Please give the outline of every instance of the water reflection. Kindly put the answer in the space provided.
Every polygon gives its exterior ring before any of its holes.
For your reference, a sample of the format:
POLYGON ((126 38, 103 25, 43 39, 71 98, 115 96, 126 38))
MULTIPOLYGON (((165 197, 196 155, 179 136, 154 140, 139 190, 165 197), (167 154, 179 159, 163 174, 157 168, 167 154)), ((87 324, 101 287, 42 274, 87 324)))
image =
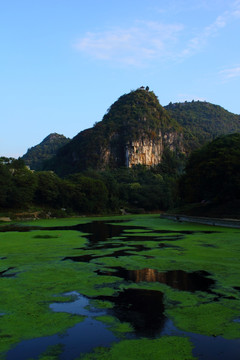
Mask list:
MULTIPOLYGON (((227 348, 232 349, 235 343, 223 339, 218 339, 187 333, 180 332, 164 314, 163 293, 155 290, 137 289, 130 289, 120 291, 114 296, 100 296, 95 299, 111 301, 113 305, 112 309, 99 310, 89 307, 89 299, 78 294, 75 301, 66 303, 56 303, 49 306, 54 311, 62 311, 86 316, 85 320, 67 331, 65 335, 56 335, 22 342, 7 353, 7 360, 24 360, 28 358, 36 358, 50 344, 63 343, 65 348, 60 360, 68 360, 76 358, 80 353, 91 351, 93 347, 103 345, 107 346, 117 339, 103 323, 95 320, 93 316, 108 314, 114 316, 122 322, 129 322, 132 326, 136 337, 146 337, 155 338, 173 331, 180 336, 189 336, 196 347, 195 354, 200 359, 208 359, 209 350, 204 350, 211 343, 212 348, 211 359, 227 359, 227 348), (215 356, 216 351, 224 340, 225 357, 215 356)), ((180 240, 186 235, 197 233, 213 233, 217 231, 188 231, 152 230, 141 227, 147 231, 143 236, 128 232, 129 229, 134 230, 132 226, 122 226, 116 223, 112 225, 104 221, 93 221, 95 222, 71 226, 47 227, 43 228, 35 227, 7 227, 5 231, 51 230, 74 230, 81 231, 88 240, 88 244, 80 250, 86 249, 89 254, 79 256, 65 257, 66 260, 86 262, 103 257, 114 257, 135 255, 132 252, 140 252, 153 247, 149 242, 157 241, 156 247, 177 247, 162 242, 180 240), (113 252, 106 254, 93 252, 92 250, 104 250, 113 248, 113 252), (115 238, 120 238, 117 245, 115 238), (121 246, 124 241, 125 248, 121 248, 121 246), (140 244, 132 244, 136 241, 140 244)), ((98 270, 98 275, 107 275, 119 277, 123 280, 135 283, 146 282, 158 282, 182 291, 210 291, 210 287, 214 285, 214 281, 208 277, 208 273, 203 271, 188 273, 181 270, 173 270, 165 272, 160 272, 154 269, 148 268, 137 270, 128 270, 121 267, 115 267, 108 270, 98 270)), ((0 273, 1 277, 14 275, 6 273, 13 268, 8 268, 0 273)), ((240 286, 234 288, 240 291, 240 286)), ((234 320, 238 322, 239 318, 234 320)))
POLYGON ((122 322, 126 322, 130 323, 134 330, 135 335, 138 337, 148 337, 153 338, 160 335, 165 324, 166 318, 164 314, 163 293, 154 290, 134 289, 125 289, 123 292, 119 292, 117 296, 100 296, 96 299, 111 301, 114 305, 113 308, 107 310, 108 314, 116 317, 122 322))
POLYGON ((165 284, 175 289, 183 291, 188 291, 192 292, 199 291, 203 291, 207 292, 210 291, 210 287, 215 283, 213 279, 208 278, 209 274, 204 271, 198 271, 189 273, 181 270, 173 270, 165 272, 160 272, 154 269, 147 268, 139 270, 128 270, 124 268, 120 267, 112 267, 110 271, 96 271, 100 275, 105 275, 121 277, 125 280, 130 281, 137 283, 142 282, 157 282, 165 284))
POLYGON ((209 230, 205 231, 179 230, 166 230, 150 229, 146 227, 140 226, 135 227, 123 225, 123 226, 117 224, 129 221, 125 219, 123 220, 111 220, 111 224, 109 221, 103 221, 99 220, 86 223, 69 226, 52 226, 52 227, 21 225, 23 224, 13 224, 2 226, 0 228, 0 232, 16 231, 19 232, 26 232, 34 230, 74 230, 83 232, 88 234, 86 236, 92 244, 96 243, 100 241, 104 241, 113 237, 118 237, 121 235, 125 237, 133 234, 132 231, 135 229, 139 230, 140 228, 150 234, 152 233, 161 235, 166 233, 166 240, 172 237, 184 235, 195 234, 206 234, 219 233, 219 231, 213 231, 209 230), (131 230, 131 233, 127 231, 131 230))
MULTIPOLYGON (((147 337, 154 338, 165 335, 184 336, 188 337, 193 344, 193 356, 200 360, 239 360, 240 339, 234 340, 228 340, 221 337, 206 336, 183 331, 175 327, 173 322, 164 315, 163 294, 157 291, 134 289, 127 289, 115 296, 99 296, 98 299, 112 301, 114 305, 113 309, 99 310, 110 315, 116 316, 120 321, 126 321, 130 323, 136 333, 129 338, 147 337)), ((72 302, 61 304, 56 303, 51 305, 52 310, 57 311, 66 311, 72 314, 82 314, 85 312, 86 317, 84 321, 67 330, 65 334, 61 334, 29 340, 22 341, 7 353, 6 360, 24 360, 32 358, 37 358, 46 350, 47 346, 58 344, 63 344, 63 352, 58 359, 65 360, 73 360, 81 354, 92 351, 96 346, 109 346, 114 342, 119 341, 105 324, 91 317, 99 314, 96 308, 85 309, 90 305, 87 298, 77 293, 74 293, 76 300, 72 302), (62 306, 61 310, 57 305, 62 306)))
MULTIPOLYGON (((58 359, 63 360, 74 360, 84 353, 91 352, 95 347, 104 346, 110 346, 113 342, 117 342, 119 339, 109 330, 105 324, 92 318, 87 317, 85 320, 77 324, 73 327, 69 329, 64 333, 22 341, 9 351, 6 356, 6 360, 19 360, 40 359, 43 352, 46 351, 47 347, 59 344, 63 344, 63 352, 58 359)), ((44 357, 44 359, 50 359, 50 357, 44 357)))
POLYGON ((13 231, 22 232, 26 232, 34 230, 47 230, 51 231, 58 230, 71 230, 80 231, 84 233, 89 233, 86 236, 92 244, 101 240, 106 240, 107 238, 111 238, 115 236, 119 236, 125 229, 133 229, 133 227, 124 226, 116 225, 119 223, 125 222, 128 220, 112 220, 113 225, 106 221, 93 221, 88 223, 80 224, 69 226, 54 226, 50 227, 42 226, 31 226, 19 224, 12 224, 0 227, 0 232, 6 232, 13 231))
POLYGON ((117 258, 123 256, 130 256, 135 254, 131 253, 127 250, 119 250, 108 254, 100 255, 89 255, 73 256, 66 257, 62 260, 71 260, 75 262, 88 262, 94 259, 110 257, 115 257, 117 258))
POLYGON ((61 360, 65 360, 76 359, 81 353, 90 352, 94 347, 101 346, 108 346, 113 342, 119 341, 118 340, 105 324, 94 319, 95 316, 105 315, 106 311, 92 307, 88 298, 74 291, 64 294, 66 296, 71 296, 75 300, 63 303, 59 302, 50 305, 50 310, 57 312, 66 312, 72 314, 85 316, 85 319, 77 324, 73 327, 68 329, 65 333, 57 334, 52 336, 42 337, 36 339, 26 340, 21 342, 7 353, 7 360, 24 360, 37 357, 51 345, 62 344, 64 349, 60 357, 61 360))
POLYGON ((88 233, 87 234, 83 236, 86 237, 89 241, 89 247, 95 247, 96 244, 101 241, 105 241, 108 239, 115 237, 119 237, 125 229, 129 228, 128 227, 119 225, 116 224, 123 221, 113 221, 114 225, 112 225, 104 221, 94 221, 90 223, 80 224, 74 227, 75 229, 84 233, 88 233))

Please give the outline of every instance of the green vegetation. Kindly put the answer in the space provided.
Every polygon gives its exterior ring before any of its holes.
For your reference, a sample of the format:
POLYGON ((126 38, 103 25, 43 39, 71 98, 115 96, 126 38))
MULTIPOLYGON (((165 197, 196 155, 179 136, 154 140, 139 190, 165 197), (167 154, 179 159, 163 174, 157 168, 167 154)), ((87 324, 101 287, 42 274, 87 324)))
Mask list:
POLYGON ((28 149, 27 153, 22 156, 22 158, 27 166, 28 166, 33 170, 42 170, 42 168, 43 162, 49 159, 55 155, 58 149, 68 143, 71 140, 64 136, 56 133, 55 133, 48 135, 41 143, 35 146, 28 149))
MULTIPOLYGON (((61 261, 65 256, 74 254, 73 248, 80 247, 85 244, 86 240, 73 231, 54 231, 48 232, 39 230, 27 233, 18 233, 14 232, 0 233, 1 245, 1 256, 5 258, 0 261, 0 272, 10 268, 14 268, 8 271, 9 276, 12 272, 13 277, 0 277, 1 288, 0 313, 5 315, 0 316, 0 326, 1 330, 0 343, 0 352, 4 353, 11 346, 22 340, 27 339, 55 334, 63 331, 84 319, 82 316, 63 313, 51 312, 48 304, 58 301, 64 302, 72 299, 61 295, 74 290, 90 295, 97 295, 99 291, 94 289, 95 285, 107 284, 111 279, 97 278, 94 272, 95 266, 90 264, 72 263, 67 261, 63 262, 61 261), (44 234, 48 234, 53 237, 49 240, 44 234)), ((101 294, 111 294, 112 290, 102 288, 101 294)))
POLYGON ((17 160, 12 158, 8 159, 9 158, 2 157, 0 160, 0 207, 3 209, 9 209, 14 208, 19 206, 23 207, 27 207, 32 200, 37 184, 35 175, 25 167, 23 160, 19 159, 17 160))
POLYGON ((191 101, 193 102, 175 103, 171 103, 165 107, 171 117, 175 119, 182 127, 184 131, 185 144, 189 151, 196 149, 207 142, 210 141, 219 136, 240 131, 240 115, 233 114, 221 107, 207 102, 197 101, 191 101))
MULTIPOLYGON (((20 340, 55 334, 57 332, 62 331, 82 320, 80 316, 75 316, 64 313, 55 313, 51 314, 48 308, 49 303, 58 300, 53 296, 71 290, 70 279, 76 283, 78 279, 72 280, 75 272, 74 269, 70 269, 67 263, 59 263, 60 255, 64 256, 67 249, 84 243, 84 240, 76 237, 75 233, 68 232, 67 238, 65 232, 56 233, 56 239, 51 239, 51 243, 46 243, 50 240, 34 238, 32 233, 13 233, 0 233, 1 241, 1 254, 5 255, 7 259, 1 260, 0 265, 1 271, 13 267, 12 273, 17 275, 11 277, 1 278, 1 300, 0 305, 1 313, 6 314, 0 317, 0 325, 1 329, 0 346, 2 352, 6 351, 12 345, 20 341, 20 340), (64 274, 63 279, 60 278, 64 274), (68 282, 66 277, 69 277, 68 282)), ((35 235, 43 233, 39 231, 35 235)))
MULTIPOLYGON (((102 241, 99 239, 98 245, 105 245, 105 249, 89 247, 83 233, 68 230, 41 230, 38 226, 64 226, 90 222, 94 218, 51 220, 38 220, 21 225, 37 226, 35 230, 28 232, 0 232, 0 272, 6 271, 0 278, 1 284, 0 311, 0 358, 4 359, 7 351, 22 340, 51 335, 62 332, 83 320, 83 316, 50 311, 49 304, 59 302, 74 301, 74 297, 62 294, 74 291, 91 298, 93 306, 106 311, 106 315, 97 316, 97 320, 102 322, 122 340, 108 349, 100 349, 93 353, 84 356, 83 359, 158 359, 162 357, 171 360, 176 358, 180 360, 193 359, 192 353, 191 332, 209 336, 221 336, 227 339, 238 339, 240 335, 240 323, 233 320, 239 319, 240 303, 240 267, 239 257, 240 251, 239 230, 175 222, 160 219, 158 215, 137 215, 97 219, 110 222, 121 219, 127 221, 117 225, 129 226, 119 236, 102 241), (187 333, 183 337, 169 336, 153 339, 125 340, 125 335, 133 330, 131 323, 121 322, 111 311, 113 306, 111 296, 116 296, 126 289, 154 290, 163 293, 164 314, 169 317, 178 328, 187 333), (204 290, 191 291, 186 288, 177 288, 172 284, 164 281, 164 274, 179 270, 183 272, 183 284, 187 284, 187 274, 204 270, 208 272, 207 277, 215 281, 208 292, 204 290), (124 268, 140 274, 149 269, 153 274, 162 274, 156 282, 155 278, 135 282, 133 278, 126 281, 119 276, 115 276, 111 266, 124 268), (61 261, 66 257, 86 255, 91 254, 94 258, 88 262, 74 262, 70 260, 61 261), (116 257, 113 252, 127 249, 131 254, 116 257), (111 298, 107 301, 98 299, 98 296, 111 298), (140 249, 134 249, 133 245, 144 246, 140 249), (97 271, 108 272, 100 275, 97 271)), ((62 349, 58 346, 47 350, 39 359, 57 359, 62 349)))
POLYGON ((110 130, 112 128, 116 131, 122 130, 122 133, 125 138, 125 143, 132 140, 137 140, 142 134, 146 134, 150 138, 157 137, 159 130, 165 131, 170 129, 175 130, 181 130, 181 128, 176 121, 171 118, 166 110, 160 105, 156 96, 153 91, 148 92, 140 90, 136 90, 128 94, 122 95, 109 109, 107 113, 103 118, 103 122, 105 122, 110 130))
POLYGON ((219 106, 204 102, 189 102, 170 104, 163 109, 153 91, 137 90, 121 96, 109 109, 100 122, 96 123, 94 127, 81 132, 72 139, 67 145, 62 147, 52 159, 45 164, 45 170, 53 170, 61 176, 86 170, 90 168, 101 169, 109 167, 114 168, 121 166, 125 166, 126 160, 125 152, 126 148, 131 142, 143 139, 147 139, 157 143, 163 141, 163 148, 169 145, 168 140, 169 135, 171 135, 171 146, 179 156, 184 150, 188 155, 193 150, 198 148, 207 142, 212 140, 218 136, 240 131, 240 116, 231 113, 219 106))
POLYGON ((45 169, 54 171, 61 176, 80 172, 90 168, 95 169, 117 168, 126 165, 126 146, 135 140, 144 139, 148 139, 153 141, 166 142, 165 138, 169 133, 174 134, 174 138, 173 142, 176 149, 181 143, 181 126, 169 116, 168 112, 161 106, 155 94, 151 91, 136 90, 122 96, 113 104, 100 122, 96 123, 94 127, 81 132, 77 135, 66 145, 60 149, 54 157, 45 164, 45 169))
MULTIPOLYGON (((111 330, 115 333, 120 337, 122 332, 123 335, 124 334, 128 333, 133 331, 132 325, 131 327, 130 324, 125 322, 125 323, 118 321, 115 317, 107 315, 102 315, 104 316, 100 316, 96 317, 96 320, 98 320, 108 325, 109 326, 111 326, 111 330)), ((100 304, 99 304, 100 306, 102 305, 100 304)))
POLYGON ((200 101, 187 103, 170 104, 163 109, 155 94, 146 87, 123 95, 111 106, 100 122, 96 123, 94 127, 81 132, 70 141, 61 135, 51 134, 40 144, 30 149, 22 159, 0 157, 0 211, 5 215, 18 214, 17 218, 27 218, 24 214, 31 213, 33 217, 66 216, 77 214, 140 213, 154 211, 164 211, 182 207, 179 211, 184 213, 186 204, 198 203, 187 211, 189 215, 232 216, 239 216, 239 205, 240 199, 239 160, 240 146, 239 134, 226 135, 206 145, 206 141, 210 140, 221 134, 240 130, 239 116, 231 114, 219 106, 200 101), (157 158, 160 163, 152 167, 136 165, 131 168, 125 167, 129 159, 136 155, 135 161, 148 164, 153 163, 157 158), (144 142, 152 150, 146 155, 143 149, 139 155, 137 146, 142 149, 144 142), (40 169, 42 163, 42 171, 31 171, 24 164, 23 158, 32 168, 40 169), (201 149, 194 152, 191 151, 203 145, 201 149), (226 208, 219 211, 223 203, 226 208), (202 201, 205 206, 198 206, 202 201))
MULTIPOLYGON (((56 156, 44 164, 45 168, 57 171, 33 171, 26 167, 23 159, 0 157, 0 211, 5 215, 14 213, 15 218, 25 218, 31 213, 36 221, 19 225, 31 226, 31 231, 19 232, 10 224, 7 232, 0 232, 0 360, 5 359, 8 351, 21 341, 61 333, 83 321, 85 316, 52 311, 48 305, 58 302, 74 302, 74 296, 65 293, 77 292, 89 299, 89 308, 94 307, 101 310, 101 315, 94 318, 117 337, 119 341, 110 348, 98 348, 92 353, 81 355, 83 360, 159 359, 180 360, 194 359, 191 338, 192 334, 236 339, 240 338, 240 272, 239 257, 240 253, 239 230, 175 222, 161 219, 158 215, 128 215, 112 217, 39 220, 38 218, 69 216, 78 214, 139 213, 166 210, 182 205, 192 213, 195 202, 204 216, 212 206, 212 217, 216 214, 216 208, 224 208, 223 215, 228 214, 228 207, 235 203, 233 213, 239 212, 240 194, 240 134, 232 134, 219 137, 191 154, 187 160, 178 147, 183 132, 187 150, 191 151, 220 134, 239 131, 239 116, 228 113, 224 109, 208 103, 196 102, 180 104, 170 104, 166 109, 162 108, 153 92, 138 90, 122 96, 111 106, 103 120, 92 128, 78 134, 73 140, 62 146, 68 140, 56 134, 50 135, 40 145, 29 150, 24 159, 32 168, 40 169, 40 163, 57 152, 56 156), (163 315, 172 321, 180 336, 164 336, 154 339, 142 338, 127 340, 136 331, 132 318, 121 319, 120 313, 114 312, 116 299, 126 292, 135 290, 154 292, 160 294, 163 315), (125 168, 125 145, 141 138, 156 140, 160 134, 175 134, 174 152, 165 143, 161 163, 151 169, 140 165, 132 168, 125 168), (95 219, 108 221, 121 220, 120 226, 127 226, 119 236, 103 239, 99 238, 94 246, 87 241, 85 233, 60 228, 90 222, 95 219), (208 289, 190 289, 186 286, 190 275, 203 273, 211 285, 208 289), (40 227, 58 227, 58 230, 45 230, 40 227), (74 256, 78 256, 80 261, 72 261, 74 256), (182 281, 182 287, 175 286, 182 281)), ((62 344, 54 344, 38 356, 40 360, 58 360, 63 351, 62 344)))
POLYGON ((171 336, 166 336, 159 339, 152 340, 148 339, 134 340, 125 340, 115 345, 110 349, 98 348, 94 353, 86 355, 78 359, 85 360, 137 360, 135 359, 144 360, 157 360, 161 359, 168 360, 192 360, 196 358, 191 355, 192 346, 188 340, 189 339, 171 336))
POLYGON ((178 175, 182 170, 184 158, 179 157, 174 153, 166 149, 164 153, 162 163, 157 167, 148 169, 142 165, 131 169, 125 168, 98 171, 90 170, 76 174, 71 175, 64 179, 60 178, 51 171, 42 171, 34 172, 25 167, 23 160, 19 159, 18 160, 1 158, 0 169, 0 208, 2 212, 11 211, 21 214, 21 209, 25 214, 25 218, 27 212, 37 213, 35 217, 40 217, 45 216, 50 213, 51 216, 64 216, 74 214, 88 214, 119 213, 121 208, 125 209, 129 212, 140 212, 166 209, 170 207, 175 203, 176 193, 176 188, 175 183, 178 175))
POLYGON ((218 138, 192 153, 187 160, 184 156, 165 148, 161 163, 154 167, 149 168, 139 165, 132 168, 121 167, 114 169, 88 170, 61 178, 51 171, 43 171, 33 172, 26 167, 22 159, 0 158, 0 210, 5 215, 12 212, 20 219, 22 210, 24 211, 22 218, 27 217, 27 213, 31 213, 35 217, 63 216, 77 214, 91 214, 126 213, 141 213, 155 211, 170 210, 180 206, 181 208, 173 211, 194 215, 220 217, 224 216, 239 217, 240 189, 240 134, 230 134, 218 138))
POLYGON ((204 200, 218 203, 222 203, 233 200, 240 199, 240 134, 230 134, 232 135, 223 136, 204 146, 200 149, 192 153, 187 163, 184 175, 181 180, 181 196, 188 202, 198 202, 204 200))
MULTIPOLYGON (((63 350, 63 346, 60 344, 58 345, 51 346, 37 359, 42 360, 59 360, 59 356, 60 356, 63 350)), ((31 360, 33 359, 28 359, 31 360)))

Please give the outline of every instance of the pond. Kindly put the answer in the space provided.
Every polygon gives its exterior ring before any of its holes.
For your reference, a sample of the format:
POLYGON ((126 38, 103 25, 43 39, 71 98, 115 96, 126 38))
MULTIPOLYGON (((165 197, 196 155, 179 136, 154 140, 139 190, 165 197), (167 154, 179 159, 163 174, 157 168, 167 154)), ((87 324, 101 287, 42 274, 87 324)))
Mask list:
POLYGON ((160 359, 240 360, 240 230, 195 224, 181 223, 163 219, 158 215, 136 215, 107 218, 84 218, 37 221, 0 227, 0 359, 13 360, 78 360, 160 359))

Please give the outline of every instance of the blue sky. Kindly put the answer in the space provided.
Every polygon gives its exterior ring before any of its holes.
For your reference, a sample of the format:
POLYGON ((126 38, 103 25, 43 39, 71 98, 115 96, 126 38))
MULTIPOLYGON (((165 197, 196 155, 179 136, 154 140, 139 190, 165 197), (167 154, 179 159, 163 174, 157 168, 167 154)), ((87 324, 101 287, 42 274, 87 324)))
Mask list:
POLYGON ((70 137, 100 121, 112 103, 122 95, 143 85, 154 91, 163 107, 169 103, 195 99, 205 100, 222 106, 229 111, 240 115, 240 0, 86 0, 1 0, 0 5, 0 38, 1 42, 0 67, 0 117, 1 121, 0 144, 0 156, 22 156, 30 147, 39 143, 50 133, 55 132, 70 137))

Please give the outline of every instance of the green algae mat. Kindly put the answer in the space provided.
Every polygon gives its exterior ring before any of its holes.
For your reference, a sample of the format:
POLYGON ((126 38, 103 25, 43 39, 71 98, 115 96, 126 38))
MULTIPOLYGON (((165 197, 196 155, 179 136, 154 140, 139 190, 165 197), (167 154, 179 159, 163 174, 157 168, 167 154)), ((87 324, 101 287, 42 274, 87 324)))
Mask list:
POLYGON ((200 225, 161 219, 159 215, 135 215, 118 217, 39 220, 33 222, 4 225, 0 226, 0 360, 7 360, 65 360, 100 360, 135 360, 178 360, 199 359, 236 360, 240 358, 240 229, 200 225))

